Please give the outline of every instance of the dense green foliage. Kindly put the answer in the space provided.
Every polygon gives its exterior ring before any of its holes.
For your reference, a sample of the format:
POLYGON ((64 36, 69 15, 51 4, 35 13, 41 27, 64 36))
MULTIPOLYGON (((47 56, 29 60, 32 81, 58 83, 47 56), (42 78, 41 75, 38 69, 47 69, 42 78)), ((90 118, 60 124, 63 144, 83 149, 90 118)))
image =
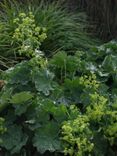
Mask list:
POLYGON ((116 69, 115 60, 110 58, 112 57, 116 59, 116 42, 113 41, 100 47, 94 48, 92 53, 85 53, 78 50, 74 56, 68 55, 62 51, 56 54, 54 57, 47 61, 47 59, 41 56, 39 57, 34 57, 28 61, 24 61, 2 73, 2 78, 5 82, 5 84, 1 91, 1 101, 0 108, 1 116, 5 121, 5 128, 8 130, 1 135, 2 140, 1 145, 2 149, 7 152, 8 155, 15 155, 16 153, 20 155, 35 155, 39 153, 44 153, 47 151, 67 154, 71 156, 80 156, 91 155, 100 156, 98 155, 107 156, 116 156, 114 146, 116 149, 117 131, 117 109, 116 96, 117 98, 116 89, 116 69), (108 81, 112 76, 112 82, 108 81), (95 58, 91 56, 95 54, 95 58), (113 61, 110 64, 109 61, 113 61))
MULTIPOLYGON (((74 37, 74 31, 78 32, 79 28, 75 30, 71 29, 72 23, 74 27, 73 21, 64 14, 63 18, 59 18, 63 20, 65 17, 65 22, 61 23, 63 26, 58 27, 59 23, 55 29, 61 31, 51 38, 54 42, 49 38, 49 27, 43 24, 43 21, 47 22, 49 17, 55 13, 53 9, 49 11, 53 14, 46 15, 46 11, 53 6, 50 5, 46 7, 47 10, 39 16, 39 12, 40 6, 36 9, 32 7, 27 8, 23 7, 22 10, 19 4, 17 7, 17 13, 15 8, 17 3, 10 3, 15 6, 11 9, 7 2, 4 7, 8 8, 3 13, 11 16, 3 16, 1 22, 1 30, 3 33, 0 39, 0 43, 5 43, 0 50, 7 56, 13 52, 17 56, 23 58, 15 65, 4 71, 1 70, 0 77, 0 153, 3 156, 31 156, 46 155, 59 156, 63 155, 70 156, 116 156, 117 140, 117 57, 117 41, 112 41, 98 47, 95 46, 87 51, 84 45, 84 50, 78 50, 76 47, 80 45, 75 38, 74 42, 76 45, 69 47, 69 42, 73 43, 72 36, 68 35, 70 32, 74 37), (53 51, 55 47, 60 48, 52 57, 48 58, 45 54, 49 49, 50 44, 53 51), (70 19, 71 25, 67 23, 71 28, 66 30, 67 32, 67 38, 58 34, 65 33, 65 25, 68 19, 70 19), (62 44, 58 44, 60 43, 58 39, 61 39, 62 44), (37 19, 41 16, 42 20, 37 19), (4 27, 7 22, 10 23, 4 27), (60 45, 63 45, 62 50, 60 45)), ((53 16, 52 18, 50 27, 52 32, 57 23, 53 23, 53 16)), ((58 12, 61 13, 61 8, 55 15, 58 17, 58 12)), ((82 44, 86 44, 80 40, 82 44)), ((79 35, 75 37, 78 39, 79 35)))

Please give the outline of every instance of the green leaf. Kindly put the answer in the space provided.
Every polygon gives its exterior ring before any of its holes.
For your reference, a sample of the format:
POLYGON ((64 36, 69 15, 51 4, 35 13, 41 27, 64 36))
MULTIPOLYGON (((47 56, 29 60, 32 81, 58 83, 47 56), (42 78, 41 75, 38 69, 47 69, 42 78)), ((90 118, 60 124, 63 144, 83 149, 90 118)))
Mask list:
POLYGON ((22 91, 24 92, 16 93, 13 97, 12 95, 12 99, 9 101, 13 104, 21 104, 27 101, 28 101, 33 98, 33 96, 30 92, 22 91))
POLYGON ((105 70, 111 73, 116 72, 117 70, 117 56, 113 55, 108 55, 110 56, 106 56, 102 64, 102 68, 103 66, 105 70))
POLYGON ((45 69, 39 69, 41 70, 37 69, 34 71, 33 72, 33 80, 35 84, 36 90, 37 88, 37 91, 41 92, 45 95, 47 96, 51 93, 49 92, 53 90, 53 85, 52 87, 53 81, 53 76, 54 78, 53 72, 52 74, 49 70, 45 69))
POLYGON ((52 64, 58 67, 59 68, 64 68, 65 65, 67 60, 67 54, 63 51, 62 51, 58 53, 54 55, 54 56, 50 62, 52 64))
POLYGON ((8 81, 8 83, 12 84, 16 84, 20 83, 20 86, 22 84, 23 85, 27 84, 31 79, 30 75, 31 69, 31 68, 28 63, 29 62, 24 61, 26 62, 22 62, 13 67, 8 69, 6 72, 6 78, 8 81))
POLYGON ((9 151, 11 151, 11 154, 18 153, 25 144, 26 146, 27 139, 28 141, 28 136, 24 133, 23 132, 20 126, 18 126, 14 124, 15 125, 9 126, 8 125, 7 132, 2 135, 2 138, 3 142, 1 143, 1 147, 3 147, 9 151))
POLYGON ((95 156, 105 156, 107 154, 108 148, 108 144, 103 135, 104 134, 100 134, 96 133, 94 137, 94 144, 95 142, 94 150, 95 156))
POLYGON ((41 102, 41 106, 37 109, 38 115, 38 119, 39 117, 38 121, 41 122, 45 123, 49 121, 50 115, 50 113, 53 117, 53 118, 56 122, 61 124, 61 122, 62 122, 66 119, 67 115, 67 109, 65 105, 63 104, 57 105, 53 103, 54 102, 48 99, 46 100, 44 99, 42 103, 41 102))
POLYGON ((71 99, 69 100, 73 100, 73 102, 79 101, 80 103, 80 97, 83 91, 84 87, 81 83, 80 85, 80 81, 79 78, 76 78, 72 80, 68 79, 65 79, 64 85, 65 91, 65 97, 71 99))
POLYGON ((12 89, 8 88, 5 90, 1 91, 0 96, 0 112, 4 110, 9 104, 9 101, 11 97, 12 89))
POLYGON ((15 113, 16 115, 20 115, 26 112, 27 108, 32 104, 32 100, 33 96, 30 92, 23 91, 25 92, 16 93, 13 97, 12 95, 12 99, 10 101, 13 105, 13 106, 15 109, 15 113))
POLYGON ((31 105, 31 102, 27 102, 29 103, 25 103, 22 105, 14 105, 15 111, 15 115, 21 116, 20 115, 25 113, 30 105, 31 105))
POLYGON ((46 124, 40 128, 35 132, 35 135, 33 139, 33 144, 37 149, 40 153, 43 153, 48 150, 49 151, 53 152, 57 150, 60 150, 61 148, 60 139, 59 141, 58 135, 59 131, 59 127, 56 123, 52 122, 48 122, 50 123, 46 124))
POLYGON ((61 104, 59 106, 53 105, 55 104, 51 105, 48 104, 45 106, 45 110, 49 112, 48 113, 52 114, 55 121, 61 124, 61 122, 64 122, 62 121, 66 120, 67 116, 67 109, 65 105, 61 104))

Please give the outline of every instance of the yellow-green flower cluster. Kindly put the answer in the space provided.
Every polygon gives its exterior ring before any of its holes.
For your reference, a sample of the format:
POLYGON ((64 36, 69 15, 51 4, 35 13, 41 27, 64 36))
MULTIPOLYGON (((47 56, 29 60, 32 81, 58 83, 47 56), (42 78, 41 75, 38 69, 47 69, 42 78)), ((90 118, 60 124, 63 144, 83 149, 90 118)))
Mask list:
POLYGON ((85 76, 80 77, 80 84, 82 84, 86 87, 85 88, 91 89, 90 88, 95 90, 96 91, 99 87, 99 83, 96 79, 96 75, 95 74, 91 74, 90 76, 85 75, 85 76))
POLYGON ((107 100, 104 96, 100 96, 99 94, 95 92, 96 93, 91 94, 90 97, 90 102, 91 102, 89 106, 87 108, 87 114, 90 120, 94 120, 99 122, 102 118, 104 116, 104 112, 105 114, 107 110, 107 100))
POLYGON ((62 127, 62 135, 63 135, 62 139, 65 144, 65 148, 64 151, 65 155, 76 156, 83 156, 83 154, 88 153, 86 154, 90 154, 93 149, 93 145, 94 146, 92 142, 91 143, 92 133, 89 127, 90 126, 89 123, 87 116, 83 115, 80 115, 79 112, 77 112, 78 114, 76 118, 77 119, 69 120, 65 122, 64 123, 62 127))
POLYGON ((109 106, 108 101, 104 96, 102 96, 95 92, 95 93, 90 95, 91 101, 90 105, 87 108, 86 114, 90 121, 92 121, 98 124, 99 125, 99 129, 104 132, 105 137, 108 141, 109 139, 110 144, 113 145, 115 140, 117 137, 117 110, 115 105, 117 104, 113 104, 112 106, 109 106))
POLYGON ((34 16, 32 13, 33 12, 28 12, 30 13, 26 15, 25 13, 20 13, 18 17, 13 20, 15 21, 13 21, 16 27, 15 32, 14 30, 13 39, 15 43, 16 41, 19 45, 19 53, 21 54, 25 54, 27 56, 34 56, 36 55, 35 51, 38 50, 39 50, 41 44, 47 37, 46 32, 46 28, 43 28, 39 26, 36 26, 36 24, 34 16))

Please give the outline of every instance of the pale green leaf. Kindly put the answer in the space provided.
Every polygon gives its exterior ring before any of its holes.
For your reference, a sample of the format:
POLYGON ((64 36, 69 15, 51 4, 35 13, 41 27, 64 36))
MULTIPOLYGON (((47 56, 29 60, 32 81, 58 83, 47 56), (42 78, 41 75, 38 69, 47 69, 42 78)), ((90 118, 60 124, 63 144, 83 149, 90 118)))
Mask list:
POLYGON ((28 101, 33 98, 33 96, 30 92, 22 91, 24 92, 16 93, 13 97, 12 95, 12 99, 10 101, 11 103, 16 104, 20 104, 25 102, 28 101))

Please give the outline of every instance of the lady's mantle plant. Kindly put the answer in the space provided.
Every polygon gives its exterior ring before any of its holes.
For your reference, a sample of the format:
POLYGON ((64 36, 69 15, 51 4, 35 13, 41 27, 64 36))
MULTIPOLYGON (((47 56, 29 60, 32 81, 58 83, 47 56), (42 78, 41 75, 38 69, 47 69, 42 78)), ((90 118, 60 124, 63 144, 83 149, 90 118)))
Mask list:
POLYGON ((39 50, 41 44, 47 37, 46 32, 46 28, 37 26, 36 25, 35 19, 33 14, 32 13, 32 12, 27 13, 29 14, 21 13, 20 13, 18 17, 13 20, 15 21, 13 21, 16 26, 16 28, 14 32, 13 37, 14 42, 18 42, 17 43, 19 46, 19 50, 18 48, 19 54, 24 54, 26 56, 31 57, 29 56, 34 56, 39 53, 40 56, 41 54, 39 50))
POLYGON ((40 46, 46 37, 46 32, 45 28, 37 27, 32 13, 27 14, 21 13, 14 21, 16 28, 12 38, 14 43, 19 46, 18 53, 31 59, 29 59, 20 63, 2 73, 2 79, 6 82, 0 92, 0 138, 2 141, 0 145, 3 151, 5 151, 5 155, 12 156, 17 155, 19 156, 24 155, 28 156, 42 154, 48 151, 57 155, 61 152, 62 154, 72 156, 93 156, 91 155, 100 156, 115 156, 112 146, 116 146, 117 134, 117 102, 114 98, 113 102, 109 97, 108 90, 104 90, 105 84, 100 83, 97 79, 96 75, 87 69, 88 58, 84 58, 84 52, 76 53, 74 56, 68 55, 64 52, 57 53, 52 59, 47 61, 43 56, 42 52, 39 51, 40 46))

